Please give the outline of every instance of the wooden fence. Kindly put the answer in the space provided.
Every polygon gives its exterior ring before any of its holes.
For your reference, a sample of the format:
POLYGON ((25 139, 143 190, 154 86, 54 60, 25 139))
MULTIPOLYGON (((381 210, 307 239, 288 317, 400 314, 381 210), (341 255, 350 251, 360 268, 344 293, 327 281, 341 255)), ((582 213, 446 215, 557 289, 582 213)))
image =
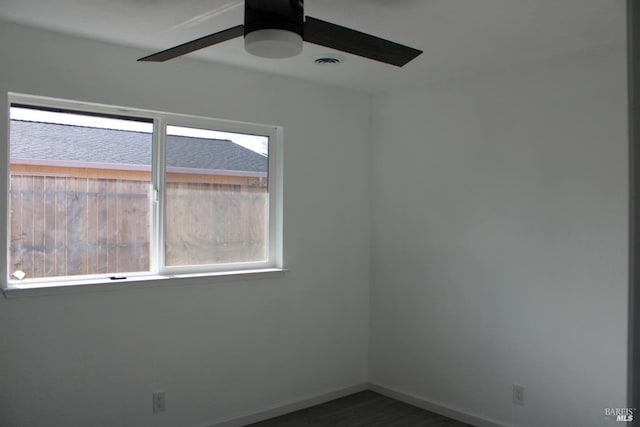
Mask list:
POLYGON ((165 262, 167 266, 186 265, 211 264, 238 262, 262 261, 266 259, 266 220, 267 198, 266 188, 246 186, 237 184, 183 183, 168 182, 167 186, 165 244, 165 262))
MULTIPOLYGON (((84 274, 109 274, 150 270, 150 181, 75 175, 33 174, 12 171, 10 187, 10 275, 18 270, 25 273, 25 278, 68 276, 84 274)), ((222 179, 217 182, 190 182, 186 179, 171 180, 168 176, 166 212, 166 265, 183 265, 260 260, 264 258, 267 197, 266 186, 261 180, 257 186, 250 178, 246 178, 246 184, 231 183, 222 179)))

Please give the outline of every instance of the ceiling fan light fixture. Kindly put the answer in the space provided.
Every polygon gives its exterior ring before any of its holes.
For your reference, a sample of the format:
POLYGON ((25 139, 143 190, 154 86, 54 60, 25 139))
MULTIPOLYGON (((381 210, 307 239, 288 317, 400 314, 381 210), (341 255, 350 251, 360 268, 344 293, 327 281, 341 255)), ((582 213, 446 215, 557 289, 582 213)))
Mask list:
POLYGON ((265 58, 272 58, 276 59, 294 57, 301 53, 303 48, 303 39, 301 35, 295 32, 281 29, 261 29, 248 33, 245 37, 244 43, 246 51, 253 55, 265 58))

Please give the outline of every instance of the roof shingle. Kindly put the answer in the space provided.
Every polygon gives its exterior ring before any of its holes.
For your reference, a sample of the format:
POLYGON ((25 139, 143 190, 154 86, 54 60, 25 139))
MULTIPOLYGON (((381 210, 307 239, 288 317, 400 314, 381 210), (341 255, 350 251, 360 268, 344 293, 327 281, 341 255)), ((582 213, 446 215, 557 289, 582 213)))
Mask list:
MULTIPOLYGON (((103 164, 119 164, 150 167, 152 159, 152 137, 149 133, 58 124, 10 120, 11 159, 41 160, 103 164)), ((267 172, 268 158, 229 140, 209 139, 179 136, 167 136, 167 167, 246 172, 267 172)))

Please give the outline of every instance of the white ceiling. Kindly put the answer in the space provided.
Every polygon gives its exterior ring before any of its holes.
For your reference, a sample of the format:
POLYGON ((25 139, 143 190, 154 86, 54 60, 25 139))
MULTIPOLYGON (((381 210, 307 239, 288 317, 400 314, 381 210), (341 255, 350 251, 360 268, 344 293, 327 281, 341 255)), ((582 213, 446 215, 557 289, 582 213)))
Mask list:
MULTIPOLYGON (((193 53, 189 57, 223 63, 372 92, 475 73, 491 72, 509 66, 614 44, 623 45, 625 41, 625 0, 306 0, 304 14, 385 38, 423 50, 423 54, 401 69, 343 53, 347 61, 337 66, 319 66, 312 62, 316 57, 331 50, 307 43, 300 57, 282 60, 272 60, 253 57, 244 51, 241 39, 237 39, 193 53)), ((151 53, 242 23, 243 7, 232 7, 238 0, 0 0, 0 18, 52 30, 143 48, 151 53)), ((162 63, 140 65, 162 67, 162 63)))

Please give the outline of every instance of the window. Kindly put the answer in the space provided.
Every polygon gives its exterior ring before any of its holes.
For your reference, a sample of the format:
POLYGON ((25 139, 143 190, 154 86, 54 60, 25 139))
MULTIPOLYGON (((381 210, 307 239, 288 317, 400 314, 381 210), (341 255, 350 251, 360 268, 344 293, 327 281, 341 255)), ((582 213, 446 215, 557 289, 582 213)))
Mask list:
POLYGON ((9 287, 38 287, 70 282, 79 284, 94 279, 110 280, 256 271, 281 267, 281 233, 278 209, 280 199, 277 166, 280 128, 64 101, 10 95, 7 283, 9 287))

